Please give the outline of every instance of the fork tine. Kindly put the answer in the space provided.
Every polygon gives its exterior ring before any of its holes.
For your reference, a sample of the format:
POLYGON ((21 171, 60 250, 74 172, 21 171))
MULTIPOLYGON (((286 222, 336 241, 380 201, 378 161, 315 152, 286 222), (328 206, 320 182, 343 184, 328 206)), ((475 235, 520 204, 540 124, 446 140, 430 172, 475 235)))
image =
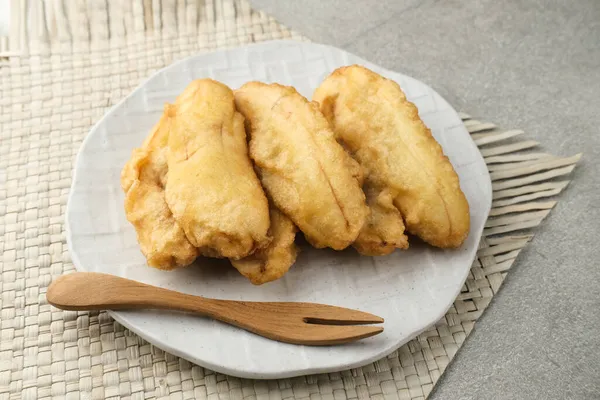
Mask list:
POLYGON ((333 345, 347 343, 373 336, 383 332, 383 327, 365 326, 350 326, 305 324, 289 334, 285 341, 291 343, 310 345, 333 345))
POLYGON ((334 306, 324 305, 319 305, 316 307, 314 306, 307 309, 304 315, 304 321, 311 324, 336 325, 355 325, 366 324, 383 323, 384 319, 376 315, 361 311, 334 306))

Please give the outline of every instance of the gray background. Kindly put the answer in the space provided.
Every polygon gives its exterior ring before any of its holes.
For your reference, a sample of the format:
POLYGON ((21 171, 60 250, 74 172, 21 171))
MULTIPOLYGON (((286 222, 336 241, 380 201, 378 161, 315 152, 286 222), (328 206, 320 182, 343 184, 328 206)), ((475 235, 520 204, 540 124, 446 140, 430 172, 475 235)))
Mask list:
POLYGON ((600 0, 481 0, 477 1, 457 0, 426 1, 406 0, 296 0, 292 1, 250 0, 254 7, 270 14, 285 25, 317 42, 335 45, 387 68, 405 73, 430 84, 457 109, 508 129, 519 128, 542 143, 544 151, 565 156, 584 151, 584 159, 572 175, 573 181, 561 195, 559 203, 537 231, 533 242, 524 250, 508 275, 504 285, 435 389, 431 399, 600 399, 600 269, 597 250, 600 219, 600 169, 597 162, 600 150, 600 0))

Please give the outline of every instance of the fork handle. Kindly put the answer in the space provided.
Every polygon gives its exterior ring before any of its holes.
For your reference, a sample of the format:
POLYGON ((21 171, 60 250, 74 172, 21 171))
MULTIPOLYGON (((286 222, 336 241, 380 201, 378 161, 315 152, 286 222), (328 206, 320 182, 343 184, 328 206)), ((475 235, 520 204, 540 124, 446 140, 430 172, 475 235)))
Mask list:
POLYGON ((112 310, 133 309, 159 309, 192 312, 235 324, 231 319, 221 315, 234 305, 240 306, 240 302, 224 300, 211 299, 186 294, 149 285, 139 282, 108 274, 87 272, 77 272, 59 277, 49 286, 46 295, 48 302, 58 308, 66 310, 101 310, 108 309, 112 310))

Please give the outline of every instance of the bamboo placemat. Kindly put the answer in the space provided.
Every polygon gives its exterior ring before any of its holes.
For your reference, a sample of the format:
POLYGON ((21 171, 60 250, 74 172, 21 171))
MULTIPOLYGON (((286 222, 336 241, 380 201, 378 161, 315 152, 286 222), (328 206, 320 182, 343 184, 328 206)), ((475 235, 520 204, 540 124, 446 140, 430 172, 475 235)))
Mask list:
POLYGON ((215 373, 161 351, 119 325, 105 313, 64 312, 47 305, 45 291, 52 279, 73 269, 66 247, 63 222, 74 157, 82 140, 94 122, 154 71, 190 55, 264 40, 288 38, 306 40, 262 13, 251 10, 246 0, 198 0, 176 1, 139 0, 131 2, 112 0, 98 2, 50 0, 42 1, 12 0, 10 37, 0 37, 0 249, 2 253, 0 288, 0 399, 94 398, 255 399, 421 399, 427 397, 489 303, 522 248, 532 239, 534 230, 556 204, 555 197, 568 185, 568 177, 581 155, 564 158, 536 151, 538 142, 522 139, 522 130, 502 131, 492 124, 461 116, 486 160, 493 181, 494 203, 477 255, 463 290, 445 317, 434 326, 387 357, 365 367, 341 372, 270 381, 246 380, 215 373))

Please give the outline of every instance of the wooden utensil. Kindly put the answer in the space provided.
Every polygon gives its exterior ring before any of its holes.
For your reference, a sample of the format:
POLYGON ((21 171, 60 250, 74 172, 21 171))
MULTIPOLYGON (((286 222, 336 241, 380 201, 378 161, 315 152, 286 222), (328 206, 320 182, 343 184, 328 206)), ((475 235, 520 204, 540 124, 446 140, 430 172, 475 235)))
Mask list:
POLYGON ((282 302, 252 302, 212 299, 180 293, 107 274, 97 273, 77 272, 59 277, 49 287, 46 295, 48 302, 58 308, 68 310, 88 310, 157 309, 190 312, 210 317, 244 329, 265 337, 282 342, 307 345, 329 345, 346 343, 376 335, 383 331, 382 327, 356 325, 379 323, 384 322, 383 318, 365 312, 333 306, 310 303, 282 302))

